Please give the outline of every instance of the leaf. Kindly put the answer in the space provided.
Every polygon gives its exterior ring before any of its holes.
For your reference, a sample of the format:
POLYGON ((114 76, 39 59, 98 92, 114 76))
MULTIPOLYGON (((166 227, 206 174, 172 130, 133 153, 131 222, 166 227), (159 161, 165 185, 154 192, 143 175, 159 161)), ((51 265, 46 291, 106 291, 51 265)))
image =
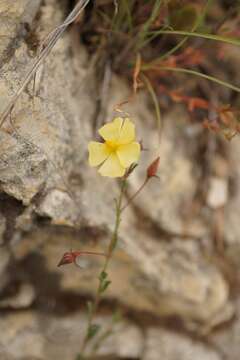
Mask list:
POLYGON ((188 103, 188 110, 191 112, 195 110, 196 109, 204 109, 206 110, 210 108, 208 101, 207 101, 204 99, 196 97, 190 97, 188 103))
POLYGON ((108 287, 111 283, 112 282, 108 280, 104 280, 101 284, 100 289, 100 293, 103 293, 108 287))
POLYGON ((99 280, 101 281, 105 280, 108 276, 108 274, 104 271, 102 271, 99 276, 99 280))
POLYGON ((87 339, 89 340, 96 336, 96 335, 99 331, 101 327, 99 324, 91 324, 88 330, 87 339))
POLYGON ((150 34, 153 36, 164 34, 175 36, 176 35, 191 37, 195 37, 210 40, 217 41, 230 44, 233 45, 240 46, 240 40, 237 38, 230 37, 217 35, 215 34, 208 33, 204 33, 193 31, 189 31, 171 30, 155 30, 157 31, 152 31, 150 34))
POLYGON ((110 285, 111 281, 107 280, 108 274, 104 271, 102 271, 99 276, 100 284, 99 288, 99 292, 102 293, 106 290, 109 285, 110 285))

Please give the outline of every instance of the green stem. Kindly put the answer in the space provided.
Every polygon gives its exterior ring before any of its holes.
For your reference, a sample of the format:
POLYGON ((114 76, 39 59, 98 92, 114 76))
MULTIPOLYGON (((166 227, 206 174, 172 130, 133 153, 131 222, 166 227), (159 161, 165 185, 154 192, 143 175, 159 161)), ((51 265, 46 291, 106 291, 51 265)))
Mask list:
POLYGON ((155 110, 157 123, 158 134, 159 146, 161 142, 161 138, 163 127, 163 125, 161 117, 161 113, 158 99, 153 87, 147 76, 145 74, 141 73, 141 77, 142 77, 145 83, 148 90, 153 101, 154 106, 155 110))
MULTIPOLYGON (((114 229, 111 240, 109 244, 107 253, 105 261, 102 269, 100 273, 100 274, 105 273, 107 269, 113 253, 117 244, 118 238, 118 233, 121 220, 121 210, 123 197, 126 185, 126 180, 124 177, 121 184, 121 188, 119 197, 117 201, 116 202, 116 212, 114 229)), ((88 335, 91 328, 93 324, 93 318, 97 311, 100 300, 101 294, 102 283, 99 275, 99 282, 97 291, 95 299, 89 315, 88 322, 88 324, 86 334, 84 339, 83 342, 81 350, 81 357, 83 357, 86 347, 87 346, 89 341, 89 337, 88 335)))
POLYGON ((103 271, 106 271, 107 268, 113 252, 115 249, 118 239, 118 232, 121 220, 121 210, 124 192, 126 187, 126 180, 125 178, 122 180, 120 193, 118 201, 116 203, 116 211, 115 224, 113 233, 111 241, 109 245, 108 251, 105 263, 103 269, 103 271))
POLYGON ((184 73, 193 75, 198 76, 218 84, 226 87, 237 92, 240 92, 240 88, 229 83, 209 75, 204 74, 200 72, 194 70, 176 67, 177 68, 164 66, 158 65, 160 66, 154 65, 151 64, 151 63, 142 66, 142 71, 147 70, 151 69, 151 70, 155 69, 157 70, 168 71, 184 73))
POLYGON ((151 14, 149 18, 143 25, 141 31, 140 29, 138 40, 136 45, 136 49, 138 50, 142 47, 141 45, 144 41, 148 32, 149 27, 150 27, 155 20, 159 14, 159 11, 162 5, 162 0, 155 0, 151 14))
POLYGON ((161 34, 174 35, 185 36, 190 37, 194 37, 206 39, 216 41, 227 43, 233 45, 240 46, 240 40, 232 38, 216 35, 213 34, 201 33, 190 31, 186 31, 168 30, 158 30, 151 33, 154 37, 155 34, 156 36, 161 34))

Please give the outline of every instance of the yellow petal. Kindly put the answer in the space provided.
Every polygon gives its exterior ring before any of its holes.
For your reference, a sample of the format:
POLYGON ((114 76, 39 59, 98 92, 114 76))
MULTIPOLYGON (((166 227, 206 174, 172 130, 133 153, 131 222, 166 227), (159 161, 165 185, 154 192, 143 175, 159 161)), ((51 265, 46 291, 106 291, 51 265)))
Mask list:
POLYGON ((90 166, 97 166, 104 162, 109 156, 111 153, 111 151, 106 144, 101 143, 92 141, 88 143, 89 157, 89 162, 90 166))
POLYGON ((112 153, 99 169, 99 173, 103 176, 114 177, 121 177, 123 176, 125 172, 125 168, 121 165, 118 156, 115 154, 117 153, 112 153))
POLYGON ((132 142, 132 143, 124 145, 120 145, 117 150, 117 154, 119 159, 122 166, 126 168, 130 166, 132 164, 138 162, 140 155, 140 144, 136 142, 132 142))
POLYGON ((123 122, 122 126, 120 130, 120 135, 118 140, 118 144, 128 144, 134 141, 135 139, 135 125, 131 122, 129 118, 125 118, 123 122))
POLYGON ((115 142, 119 139, 120 133, 120 131, 122 127, 123 122, 123 118, 119 117, 117 118, 115 118, 112 122, 108 123, 99 129, 99 131, 98 131, 102 138, 106 141, 115 142))

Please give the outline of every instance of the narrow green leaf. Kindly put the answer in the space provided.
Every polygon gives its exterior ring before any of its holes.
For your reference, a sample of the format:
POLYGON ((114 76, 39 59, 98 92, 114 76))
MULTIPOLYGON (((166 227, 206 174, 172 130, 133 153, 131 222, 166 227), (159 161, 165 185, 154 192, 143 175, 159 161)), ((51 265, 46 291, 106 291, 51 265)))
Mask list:
POLYGON ((104 271, 102 271, 99 276, 99 280, 101 281, 105 280, 108 276, 108 274, 104 271))
POLYGON ((203 33, 186 31, 165 30, 164 30, 157 30, 159 31, 154 31, 148 34, 153 35, 158 35, 163 34, 174 35, 185 36, 202 38, 210 40, 223 42, 226 43, 233 45, 240 46, 240 39, 226 37, 212 34, 203 33))
MULTIPOLYGON (((159 66, 158 69, 159 70, 177 72, 184 73, 194 75, 208 80, 218 84, 226 87, 237 92, 240 92, 240 88, 227 82, 214 77, 194 70, 176 67, 176 68, 171 67, 159 66)), ((149 68, 151 68, 151 67, 150 65, 149 68)), ((154 66, 152 67, 153 68, 154 68, 154 66)))
POLYGON ((99 331, 101 327, 99 324, 91 324, 88 330, 87 339, 89 340, 96 336, 96 335, 99 331))
POLYGON ((151 83, 147 77, 146 75, 142 74, 143 79, 146 85, 153 102, 155 110, 156 115, 157 127, 158 131, 159 143, 159 145, 161 141, 162 127, 161 113, 158 99, 153 87, 152 87, 151 83))
POLYGON ((151 14, 147 21, 143 24, 142 28, 139 32, 137 44, 136 48, 141 48, 141 45, 144 41, 148 33, 150 27, 157 17, 159 15, 160 9, 162 5, 162 0, 155 0, 155 2, 153 6, 151 14))
POLYGON ((100 293, 103 293, 108 287, 111 283, 111 281, 107 280, 106 280, 102 282, 100 288, 100 293))

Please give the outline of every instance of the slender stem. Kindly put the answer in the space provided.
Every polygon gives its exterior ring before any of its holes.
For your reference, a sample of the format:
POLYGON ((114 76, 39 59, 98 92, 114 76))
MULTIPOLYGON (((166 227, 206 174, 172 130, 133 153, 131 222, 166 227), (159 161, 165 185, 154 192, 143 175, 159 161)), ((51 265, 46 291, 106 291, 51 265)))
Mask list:
POLYGON ((81 255, 95 255, 102 256, 106 256, 106 254, 104 253, 95 252, 87 251, 83 251, 79 252, 80 254, 81 255))
POLYGON ((156 66, 158 65, 152 65, 150 62, 149 64, 143 65, 142 68, 143 72, 145 70, 157 70, 177 72, 189 74, 204 78, 210 81, 214 82, 218 84, 226 87, 237 92, 240 92, 240 88, 229 83, 209 75, 193 70, 184 68, 174 67, 160 66, 162 65, 156 66))
POLYGON ((190 31, 169 30, 156 30, 158 31, 154 31, 151 33, 154 37, 155 36, 162 34, 173 35, 173 36, 177 35, 181 36, 194 37, 206 39, 216 41, 227 43, 233 45, 240 46, 240 40, 236 38, 225 37, 223 36, 212 34, 205 33, 201 33, 190 31))
POLYGON ((146 75, 142 73, 141 76, 143 79, 152 98, 155 109, 156 114, 157 126, 158 130, 158 134, 159 146, 160 146, 163 127, 163 126, 160 107, 159 103, 158 98, 154 89, 150 81, 146 75))
POLYGON ((155 20, 156 18, 159 14, 160 9, 162 5, 162 0, 155 0, 151 14, 148 20, 144 23, 142 28, 139 33, 139 38, 137 42, 136 47, 137 49, 141 48, 141 43, 144 41, 147 34, 149 28, 155 20))
MULTIPOLYGON (((106 271, 112 256, 114 250, 117 244, 118 238, 118 233, 121 220, 121 211, 123 196, 125 190, 126 184, 126 180, 125 178, 122 180, 120 194, 118 199, 116 202, 116 212, 114 230, 108 248, 105 261, 102 269, 100 273, 101 274, 106 271)), ((88 325, 85 337, 83 341, 82 347, 81 350, 81 356, 83 356, 87 345, 89 341, 89 337, 88 335, 92 325, 94 316, 96 314, 100 300, 101 294, 101 281, 99 277, 99 282, 97 291, 91 311, 89 315, 88 321, 88 325)))
POLYGON ((147 176, 143 183, 136 192, 132 195, 128 201, 121 209, 121 213, 128 207, 139 194, 143 189, 148 182, 150 178, 148 177, 147 176))
POLYGON ((103 271, 106 271, 108 265, 111 258, 113 252, 116 246, 118 238, 118 232, 121 220, 121 210, 123 197, 126 186, 126 179, 123 179, 122 181, 120 193, 118 201, 116 203, 116 214, 114 230, 113 235, 111 241, 109 245, 108 252, 105 264, 104 263, 103 271))

